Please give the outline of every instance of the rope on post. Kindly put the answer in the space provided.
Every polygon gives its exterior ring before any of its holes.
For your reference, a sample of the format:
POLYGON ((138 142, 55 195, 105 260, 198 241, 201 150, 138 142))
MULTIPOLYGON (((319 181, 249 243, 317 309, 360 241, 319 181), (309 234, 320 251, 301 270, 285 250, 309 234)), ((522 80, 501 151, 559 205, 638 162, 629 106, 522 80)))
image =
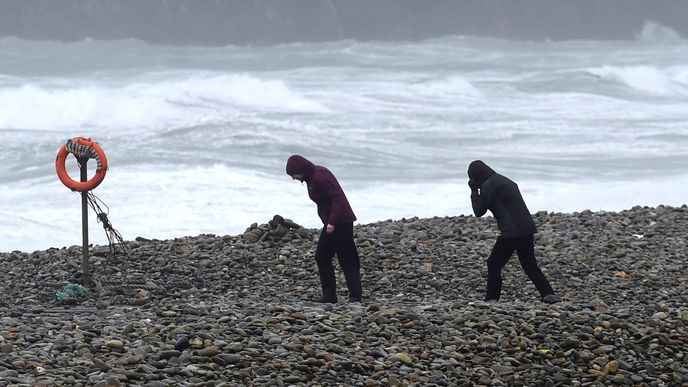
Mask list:
POLYGON ((97 142, 85 137, 76 137, 67 141, 58 151, 56 159, 56 172, 61 182, 73 191, 80 192, 82 197, 82 221, 83 255, 82 261, 83 281, 85 285, 92 285, 92 281, 89 268, 88 235, 88 206, 90 206, 96 214, 98 222, 103 224, 108 241, 109 249, 109 254, 104 266, 114 257, 117 244, 128 258, 129 250, 121 235, 112 225, 108 218, 109 209, 107 205, 90 191, 97 187, 104 179, 107 169, 107 159, 104 152, 97 142), (76 157, 80 171, 81 178, 79 182, 72 179, 66 171, 66 158, 71 153, 76 157), (87 163, 89 159, 96 159, 96 175, 89 180, 87 176, 87 163))
POLYGON ((125 255, 129 258, 129 249, 122 236, 112 225, 108 218, 109 212, 109 207, 99 198, 91 192, 88 192, 87 196, 88 203, 92 210, 96 213, 97 221, 102 224, 105 231, 109 247, 109 255, 106 264, 114 257, 118 246, 125 255), (106 207, 104 211, 102 207, 106 207))

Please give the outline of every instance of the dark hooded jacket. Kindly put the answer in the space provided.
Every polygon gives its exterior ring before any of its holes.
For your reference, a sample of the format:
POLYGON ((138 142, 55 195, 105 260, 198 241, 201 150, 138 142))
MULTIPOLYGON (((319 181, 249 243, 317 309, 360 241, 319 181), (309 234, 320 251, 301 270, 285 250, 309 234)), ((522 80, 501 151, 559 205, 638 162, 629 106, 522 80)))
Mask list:
POLYGON ((299 155, 291 155, 287 161, 286 170, 287 174, 292 175, 299 174, 303 175, 308 188, 309 197, 317 204, 317 208, 318 214, 324 225, 329 224, 335 225, 353 222, 356 218, 342 189, 334 175, 325 167, 315 165, 305 158, 299 155))
POLYGON ((479 159, 471 163, 468 170, 469 180, 472 191, 471 197, 473 210, 476 217, 483 216, 489 208, 495 218, 502 237, 517 237, 531 235, 537 232, 535 224, 529 211, 515 182, 497 173, 479 159))

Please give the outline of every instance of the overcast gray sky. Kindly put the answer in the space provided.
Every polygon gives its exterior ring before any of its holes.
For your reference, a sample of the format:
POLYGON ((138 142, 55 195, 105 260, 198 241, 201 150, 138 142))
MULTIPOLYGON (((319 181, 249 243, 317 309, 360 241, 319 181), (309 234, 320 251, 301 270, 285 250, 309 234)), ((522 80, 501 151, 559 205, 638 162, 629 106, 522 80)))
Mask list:
POLYGON ((116 39, 135 38, 157 43, 217 45, 236 44, 272 44, 299 41, 313 42, 345 39, 368 40, 413 40, 446 35, 463 35, 486 36, 513 39, 634 39, 648 20, 669 27, 684 37, 688 36, 688 0, 230 0, 0 0, 0 37, 15 36, 27 39, 49 40, 116 39))

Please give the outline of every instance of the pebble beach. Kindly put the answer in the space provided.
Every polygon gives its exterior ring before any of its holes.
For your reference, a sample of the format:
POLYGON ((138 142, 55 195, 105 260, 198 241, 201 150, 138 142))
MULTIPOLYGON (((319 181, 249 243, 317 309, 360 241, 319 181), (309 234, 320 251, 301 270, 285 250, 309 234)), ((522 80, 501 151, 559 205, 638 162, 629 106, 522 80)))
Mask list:
POLYGON ((354 231, 362 265, 363 303, 348 303, 344 279, 336 263, 339 304, 315 304, 320 288, 313 255, 320 230, 302 228, 292 222, 277 227, 260 218, 241 235, 203 235, 164 240, 138 238, 126 242, 131 254, 108 256, 108 246, 92 246, 90 262, 94 283, 83 296, 61 299, 56 296, 66 283, 79 283, 81 246, 53 248, 44 251, 0 253, 0 386, 324 386, 688 386, 688 206, 635 207, 619 212, 536 213, 536 258, 562 302, 551 305, 542 303, 514 255, 503 271, 504 285, 499 303, 483 303, 486 276, 486 261, 497 235, 494 219, 469 216, 403 219, 356 225, 354 231))

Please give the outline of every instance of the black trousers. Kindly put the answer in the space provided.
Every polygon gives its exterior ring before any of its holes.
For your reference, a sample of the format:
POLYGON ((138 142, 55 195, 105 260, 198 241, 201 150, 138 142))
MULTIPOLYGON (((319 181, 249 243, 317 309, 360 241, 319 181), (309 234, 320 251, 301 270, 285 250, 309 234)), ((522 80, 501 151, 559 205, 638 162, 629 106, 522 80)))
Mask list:
POLYGON ((533 235, 525 236, 512 238, 498 237, 487 262, 488 271, 487 290, 485 300, 499 299, 502 287, 502 280, 501 271, 516 250, 522 268, 536 287, 542 297, 554 293, 548 281, 537 265, 534 252, 534 239, 533 235))
POLYGON ((333 264, 333 258, 336 253, 340 266, 344 274, 349 292, 349 298, 361 299, 362 293, 360 274, 360 261, 353 237, 353 222, 335 225, 334 233, 328 234, 323 227, 316 249, 315 255, 320 277, 323 295, 336 298, 336 281, 333 264))

